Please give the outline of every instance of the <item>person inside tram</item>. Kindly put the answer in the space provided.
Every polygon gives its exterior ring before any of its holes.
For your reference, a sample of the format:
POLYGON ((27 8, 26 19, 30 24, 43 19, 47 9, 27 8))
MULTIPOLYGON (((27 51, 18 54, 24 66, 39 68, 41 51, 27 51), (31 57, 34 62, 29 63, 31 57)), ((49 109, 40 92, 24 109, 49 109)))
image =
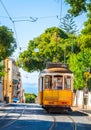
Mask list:
POLYGON ((60 78, 57 78, 57 84, 56 85, 57 89, 62 89, 62 83, 60 78))

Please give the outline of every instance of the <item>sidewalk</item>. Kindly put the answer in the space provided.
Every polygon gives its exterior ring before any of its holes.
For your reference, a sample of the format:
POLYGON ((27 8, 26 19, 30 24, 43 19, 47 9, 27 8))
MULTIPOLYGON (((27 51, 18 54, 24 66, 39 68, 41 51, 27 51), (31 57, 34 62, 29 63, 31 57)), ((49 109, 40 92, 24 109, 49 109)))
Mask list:
POLYGON ((76 106, 72 106, 74 107, 71 107, 73 111, 78 111, 88 115, 89 116, 91 116, 91 108, 90 107, 88 108, 84 107, 84 108, 76 106))

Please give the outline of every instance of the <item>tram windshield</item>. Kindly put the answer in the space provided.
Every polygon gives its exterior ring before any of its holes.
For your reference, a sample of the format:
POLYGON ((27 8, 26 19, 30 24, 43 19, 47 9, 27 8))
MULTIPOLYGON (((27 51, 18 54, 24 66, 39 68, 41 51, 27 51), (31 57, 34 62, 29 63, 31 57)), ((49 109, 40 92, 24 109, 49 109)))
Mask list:
POLYGON ((62 89, 63 87, 63 76, 54 76, 54 80, 52 81, 54 81, 54 85, 53 88, 56 89, 62 89))
POLYGON ((59 75, 51 76, 47 76, 49 75, 45 76, 45 89, 62 89, 63 87, 63 76, 57 76, 59 75))
POLYGON ((45 89, 49 89, 47 88, 51 89, 52 87, 52 76, 47 76, 49 75, 45 76, 45 89))
POLYGON ((58 75, 53 76, 51 75, 46 75, 45 78, 45 87, 43 88, 48 89, 55 89, 59 90, 64 89, 71 89, 71 76, 67 76, 66 74, 66 76, 58 75))
POLYGON ((66 89, 70 89, 71 87, 71 77, 69 76, 65 76, 64 79, 64 88, 66 89))

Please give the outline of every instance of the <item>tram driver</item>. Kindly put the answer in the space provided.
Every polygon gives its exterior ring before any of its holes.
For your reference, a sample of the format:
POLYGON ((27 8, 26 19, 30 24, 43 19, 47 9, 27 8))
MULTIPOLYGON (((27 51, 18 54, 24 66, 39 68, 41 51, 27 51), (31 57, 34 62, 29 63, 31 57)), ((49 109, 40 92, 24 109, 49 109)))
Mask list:
POLYGON ((62 82, 60 78, 57 78, 57 85, 56 83, 57 89, 62 89, 62 82))
POLYGON ((54 80, 54 84, 53 82, 54 86, 53 84, 53 89, 62 89, 62 78, 60 77, 55 77, 54 80))

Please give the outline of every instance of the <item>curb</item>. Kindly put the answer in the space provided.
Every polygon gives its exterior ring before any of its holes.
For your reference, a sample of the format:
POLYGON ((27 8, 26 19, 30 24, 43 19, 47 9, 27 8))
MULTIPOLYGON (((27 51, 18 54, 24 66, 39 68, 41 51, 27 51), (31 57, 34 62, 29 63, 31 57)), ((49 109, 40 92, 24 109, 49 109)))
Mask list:
POLYGON ((86 112, 83 110, 78 110, 78 111, 87 115, 90 117, 91 117, 91 114, 87 112, 86 112))
POLYGON ((85 114, 91 117, 91 114, 87 112, 83 111, 87 109, 82 109, 78 107, 73 106, 72 109, 73 111, 77 111, 85 114))

